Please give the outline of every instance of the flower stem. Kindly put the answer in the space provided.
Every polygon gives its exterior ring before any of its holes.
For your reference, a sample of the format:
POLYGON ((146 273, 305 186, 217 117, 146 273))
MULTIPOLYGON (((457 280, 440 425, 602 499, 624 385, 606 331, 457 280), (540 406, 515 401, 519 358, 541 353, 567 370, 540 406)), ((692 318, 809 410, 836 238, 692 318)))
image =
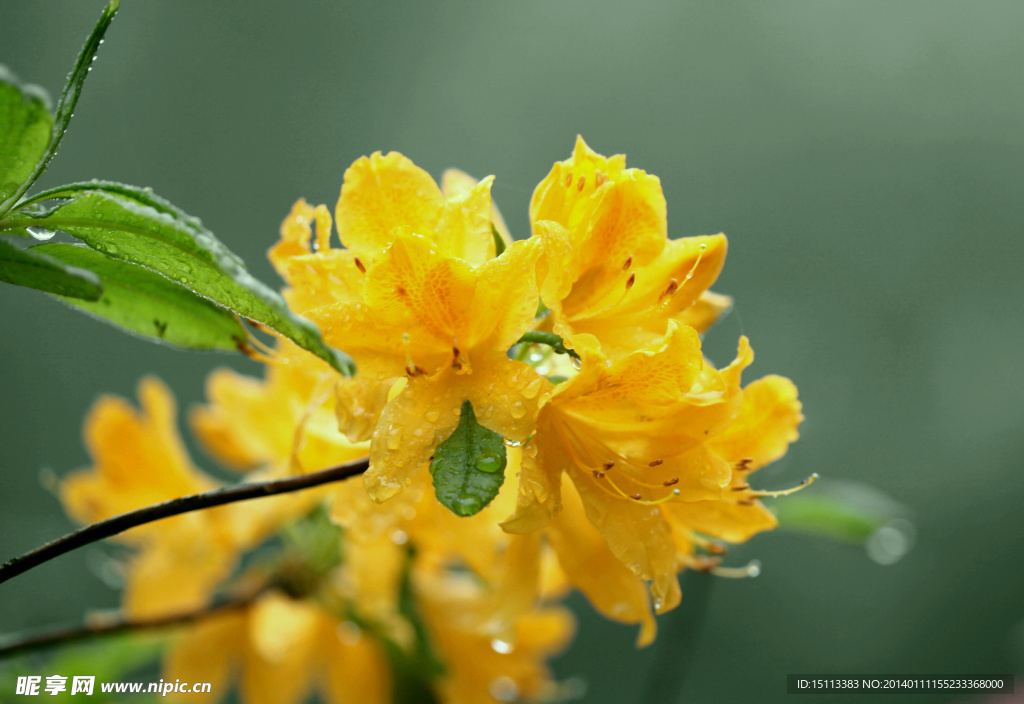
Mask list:
POLYGON ((562 354, 567 354, 576 359, 579 359, 579 355, 572 349, 566 347, 563 339, 558 335, 554 333, 541 331, 528 331, 522 335, 517 344, 525 343, 542 344, 550 346, 555 353, 562 354))
POLYGON ((98 620, 94 618, 87 619, 85 624, 79 626, 61 627, 22 637, 11 638, 0 644, 0 659, 25 652, 78 641, 98 636, 109 635, 131 631, 160 628, 187 624, 215 614, 246 607, 256 600, 265 591, 261 589, 244 596, 238 596, 191 611, 145 619, 134 620, 119 616, 98 620))
POLYGON ((0 568, 0 584, 30 569, 75 549, 112 536, 134 527, 176 515, 241 501, 296 491, 343 480, 363 472, 368 468, 369 458, 362 458, 316 472, 263 482, 245 483, 178 498, 115 516, 79 529, 6 562, 0 568))

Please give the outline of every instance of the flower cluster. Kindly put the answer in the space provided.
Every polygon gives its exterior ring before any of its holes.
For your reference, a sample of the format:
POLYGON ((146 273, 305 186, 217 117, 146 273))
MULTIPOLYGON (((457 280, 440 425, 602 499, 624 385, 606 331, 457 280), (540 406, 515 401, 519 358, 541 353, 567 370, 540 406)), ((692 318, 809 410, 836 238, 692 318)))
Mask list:
MULTIPOLYGON (((223 592, 257 584, 256 595, 244 608, 215 615, 184 630, 166 658, 166 677, 210 681, 219 692, 237 671, 245 702, 300 702, 314 687, 330 702, 388 702, 397 688, 419 687, 439 701, 465 703, 549 699, 559 691, 544 663, 572 637, 572 620, 554 601, 573 586, 608 618, 639 625, 641 645, 655 638, 655 615, 680 603, 678 573, 685 568, 719 571, 725 543, 741 543, 776 523, 747 481, 752 471, 784 455, 802 418, 794 384, 774 375, 742 386, 741 375, 754 356, 745 337, 732 364, 717 370, 702 354, 700 335, 730 306, 730 298, 710 292, 727 254, 724 235, 668 239, 665 201, 658 178, 592 151, 580 138, 570 158, 556 163, 530 201, 531 237, 514 242, 491 198, 492 177, 478 181, 452 170, 440 185, 401 154, 373 154, 348 168, 335 211, 298 201, 269 257, 288 284, 284 295, 294 311, 318 324, 327 343, 352 355, 359 373, 344 379, 319 359, 283 340, 264 353, 268 373, 262 381, 219 370, 207 382, 208 403, 193 410, 190 423, 206 451, 225 466, 265 478, 312 471, 368 455, 367 473, 336 485, 188 514, 128 532, 122 538, 136 549, 127 567, 124 607, 134 615, 158 615, 202 607, 223 592), (435 455, 465 421, 468 406, 474 426, 505 439, 504 480, 491 498, 469 490, 455 509, 438 501, 435 455), (284 555, 255 561, 273 535, 283 536, 284 555)), ((62 498, 73 517, 86 522, 218 484, 191 464, 176 431, 173 398, 159 382, 146 379, 140 388, 141 413, 113 397, 100 400, 86 422, 86 440, 96 466, 65 481, 62 498)), ((479 473, 501 471, 477 457, 479 473)))

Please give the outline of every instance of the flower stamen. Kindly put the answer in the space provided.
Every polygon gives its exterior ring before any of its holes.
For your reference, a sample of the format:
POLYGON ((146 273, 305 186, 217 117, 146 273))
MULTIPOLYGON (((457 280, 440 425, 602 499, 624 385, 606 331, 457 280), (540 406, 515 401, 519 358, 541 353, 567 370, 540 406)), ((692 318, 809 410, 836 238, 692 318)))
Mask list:
POLYGON ((803 489, 812 484, 820 477, 817 473, 813 474, 795 487, 789 489, 776 491, 752 491, 749 495, 753 497, 777 497, 791 494, 803 489))

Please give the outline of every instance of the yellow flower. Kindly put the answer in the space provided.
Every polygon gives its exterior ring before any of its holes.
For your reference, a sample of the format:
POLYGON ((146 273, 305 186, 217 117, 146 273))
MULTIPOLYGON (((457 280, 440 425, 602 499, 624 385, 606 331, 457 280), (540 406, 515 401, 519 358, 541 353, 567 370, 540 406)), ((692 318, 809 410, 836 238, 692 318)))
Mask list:
POLYGON ((469 399, 481 424, 511 440, 524 441, 532 431, 538 398, 549 384, 526 364, 508 359, 506 352, 533 323, 539 295, 535 277, 538 242, 513 242, 498 258, 491 228, 495 217, 490 197, 491 177, 469 188, 466 176, 449 176, 447 199, 430 176, 399 154, 376 155, 358 160, 346 173, 336 212, 339 236, 346 250, 330 249, 328 212, 300 204, 282 229, 283 239, 270 255, 292 288, 287 295, 298 311, 319 325, 327 341, 349 353, 360 367, 358 379, 339 382, 341 427, 354 439, 371 438, 371 467, 364 480, 372 498, 381 502, 400 492, 457 424, 462 403, 469 399), (310 218, 318 220, 317 252, 309 250, 310 218), (399 391, 394 382, 400 378, 408 381, 399 391))
MULTIPOLYGON (((571 256, 550 266, 551 281, 545 284, 545 303, 552 311, 551 328, 575 347, 583 343, 580 335, 593 335, 599 340, 606 355, 619 357, 663 337, 670 319, 703 331, 731 304, 729 298, 706 291, 722 271, 727 245, 724 235, 667 240, 666 204, 658 178, 638 169, 626 169, 624 155, 607 158, 592 151, 579 136, 572 157, 556 163, 547 177, 536 188, 529 208, 535 236, 565 241, 571 256)), ((552 246, 551 251, 566 251, 552 246)))
POLYGON ((704 361, 696 331, 672 323, 664 340, 611 362, 596 346, 582 349, 581 373, 556 388, 539 413, 537 433, 525 451, 517 511, 503 526, 520 534, 541 528, 562 508, 564 512, 548 525, 548 535, 571 582, 585 592, 599 610, 615 619, 642 624, 641 642, 648 642, 654 631, 644 603, 621 570, 609 568, 609 556, 582 521, 576 494, 560 488, 562 472, 568 474, 587 520, 600 532, 612 556, 638 578, 649 581, 658 613, 676 607, 680 596, 676 573, 681 567, 710 565, 694 556, 694 546, 709 547, 704 535, 737 543, 774 526, 774 519, 759 502, 744 478, 750 471, 781 456, 797 435, 796 427, 802 418, 794 386, 787 380, 772 376, 740 389, 740 373, 754 358, 744 337, 736 361, 719 372, 704 361))
MULTIPOLYGON (((301 704, 315 690, 327 704, 387 704, 390 700, 390 672, 386 658, 379 644, 352 623, 342 621, 309 601, 295 600, 273 591, 247 607, 214 615, 190 627, 180 635, 165 659, 163 677, 164 681, 210 682, 214 702, 224 697, 236 671, 243 702, 247 704, 301 704)), ((180 694, 170 696, 169 701, 194 701, 196 696, 180 694)))
POLYGON ((447 704, 494 704, 511 701, 549 701, 557 699, 557 688, 543 661, 562 650, 570 641, 574 631, 574 620, 567 610, 559 608, 538 609, 518 619, 513 630, 501 639, 495 639, 473 627, 465 627, 467 611, 472 612, 475 601, 486 598, 476 581, 465 575, 449 575, 417 580, 421 610, 446 670, 435 686, 441 700, 447 704))
POLYGON ((208 404, 191 409, 190 420, 195 434, 209 454, 226 466, 241 470, 264 469, 264 475, 277 476, 319 470, 365 456, 370 451, 366 443, 352 443, 338 431, 334 403, 333 386, 338 376, 326 363, 289 342, 281 340, 277 344, 263 380, 241 375, 229 369, 218 369, 209 375, 206 385, 208 404))
MULTIPOLYGON (((174 399, 165 385, 155 378, 144 378, 139 387, 141 413, 116 396, 101 396, 86 417, 84 432, 86 444, 94 463, 93 468, 74 473, 61 484, 60 497, 70 515, 80 523, 91 523, 162 501, 215 488, 217 483, 192 465, 176 428, 174 399)), ((240 507, 232 505, 185 514, 129 530, 116 539, 137 548, 130 562, 124 597, 125 610, 134 617, 191 610, 207 603, 216 585, 232 571, 239 548, 257 539, 243 524, 240 507)))

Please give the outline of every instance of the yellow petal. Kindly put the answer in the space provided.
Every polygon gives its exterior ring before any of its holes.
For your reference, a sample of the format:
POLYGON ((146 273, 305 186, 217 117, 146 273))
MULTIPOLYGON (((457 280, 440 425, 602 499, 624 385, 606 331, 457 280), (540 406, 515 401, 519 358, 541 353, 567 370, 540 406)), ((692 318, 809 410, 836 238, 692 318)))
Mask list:
POLYGON ((750 459, 749 469, 756 469, 776 460, 785 454, 790 444, 799 438, 797 427, 803 419, 795 385, 788 379, 778 376, 769 376, 753 382, 744 388, 740 414, 726 430, 709 441, 709 447, 725 459, 733 463, 750 459))
POLYGON ((372 260, 392 242, 391 234, 395 228, 404 226, 421 235, 431 235, 436 227, 443 203, 443 196, 431 176, 398 152, 392 152, 383 156, 378 152, 370 156, 359 159, 346 171, 339 201, 336 210, 336 218, 340 239, 347 248, 372 260))
POLYGON ((551 520, 547 535, 550 543, 558 555, 559 561, 568 578, 590 601, 597 610, 608 618, 625 623, 634 623, 642 625, 637 645, 646 646, 654 640, 656 626, 650 607, 648 591, 644 582, 614 556, 604 538, 586 517, 581 499, 574 488, 567 486, 563 492, 563 510, 551 520))
POLYGON ((368 272, 365 291, 366 303, 383 323, 408 331, 412 338, 424 333, 432 337, 434 344, 448 349, 458 341, 466 339, 469 326, 469 305, 473 299, 478 280, 469 265, 457 259, 445 256, 436 250, 428 239, 414 234, 396 234, 394 241, 386 252, 368 272))
POLYGON ((343 642, 339 627, 324 628, 321 636, 323 667, 326 671, 325 691, 327 704, 389 704, 392 700, 391 670, 382 649, 367 635, 361 636, 357 642, 350 644, 343 642))
MULTIPOLYGON (((61 499, 70 515, 79 522, 91 523, 151 504, 214 488, 215 482, 192 466, 177 430, 175 402, 169 389, 156 378, 148 377, 138 385, 142 409, 138 412, 122 399, 110 396, 101 397, 87 415, 84 430, 86 444, 95 465, 93 470, 73 473, 61 485, 61 499)), ((126 535, 138 536, 150 531, 153 526, 143 526, 126 535)))
POLYGON ((681 324, 693 327, 698 333, 702 333, 709 329, 720 317, 732 307, 733 302, 731 297, 706 290, 691 307, 684 310, 674 318, 681 324))
POLYGON ((293 205, 289 214, 282 223, 280 230, 281 240, 272 247, 268 256, 275 268, 287 279, 286 270, 282 267, 293 257, 309 254, 312 250, 310 245, 313 223, 316 222, 318 248, 326 249, 329 245, 329 238, 331 227, 331 217, 326 207, 321 205, 314 208, 302 198, 293 205))
POLYGON ((462 402, 465 398, 457 376, 448 368, 433 377, 418 377, 411 379, 406 387, 386 405, 374 432, 371 443, 370 466, 364 477, 367 490, 375 501, 382 502, 401 492, 412 480, 413 475, 425 466, 437 445, 451 435, 459 421, 462 402))
MULTIPOLYGON (((444 197, 448 199, 465 194, 474 188, 478 182, 475 178, 457 169, 448 169, 443 173, 441 187, 444 197)), ((497 207, 492 200, 490 215, 491 220, 506 246, 510 245, 514 240, 508 229, 506 224, 497 207)))
POLYGON ((334 249, 313 254, 303 254, 289 258, 277 267, 290 286, 284 293, 291 309, 303 315, 310 310, 336 303, 360 300, 365 274, 364 270, 372 263, 368 257, 361 257, 352 251, 334 249))
MULTIPOLYGON (((165 681, 201 682, 210 683, 212 696, 219 696, 228 690, 233 665, 242 657, 246 642, 247 609, 238 609, 218 613, 203 619, 188 627, 174 641, 163 661, 162 675, 165 681)), ((195 701, 193 695, 171 694, 166 701, 195 701)))
POLYGON ((291 443, 292 428, 286 423, 279 422, 281 408, 265 402, 267 390, 265 383, 229 369, 217 369, 207 377, 206 386, 207 405, 194 407, 190 412, 189 418, 195 434, 205 449, 220 462, 235 469, 251 469, 271 461, 287 456, 291 443))
POLYGON ((272 593, 262 598, 250 609, 249 628, 249 643, 241 685, 242 699, 249 704, 299 704, 306 699, 311 688, 315 665, 312 660, 317 642, 318 608, 308 603, 293 601, 279 594, 272 593))
POLYGON ((465 339, 459 339, 471 348, 484 345, 491 350, 503 353, 523 335, 533 324, 539 301, 538 287, 535 274, 540 245, 539 241, 523 241, 514 243, 499 257, 490 260, 477 268, 476 275, 479 282, 475 289, 469 314, 471 323, 465 339))
MULTIPOLYGON (((542 529, 561 508, 560 498, 562 469, 569 462, 565 459, 559 460, 553 458, 544 464, 538 461, 538 447, 548 439, 549 435, 544 429, 526 446, 513 453, 513 448, 509 448, 509 465, 505 475, 518 477, 517 500, 515 512, 500 524, 503 530, 511 534, 526 534, 542 529)), ((561 453, 565 451, 556 443, 545 443, 550 445, 546 453, 561 453)))
POLYGON ((191 611, 205 606, 221 581, 228 577, 235 565, 235 551, 208 533, 208 521, 190 516, 180 516, 158 525, 164 532, 160 534, 161 540, 146 548, 130 562, 123 599, 125 611, 134 618, 145 618, 191 611))
POLYGON ((490 189, 495 177, 489 176, 465 193, 449 198, 444 206, 437 229, 436 241, 440 250, 450 256, 461 259, 476 267, 495 255, 495 245, 491 228, 491 198, 490 189))
POLYGON ((734 543, 741 543, 760 532, 773 529, 777 524, 775 516, 758 501, 747 506, 724 500, 722 501, 704 501, 688 503, 671 502, 665 505, 666 510, 671 511, 677 519, 690 529, 707 536, 734 543))
POLYGON ((659 506, 651 505, 609 493, 599 486, 594 478, 581 472, 570 470, 569 474, 583 502, 587 517, 603 535, 611 551, 628 569, 641 578, 652 581, 651 588, 656 609, 659 613, 676 605, 680 601, 674 545, 669 525, 662 516, 659 506))
POLYGON ((391 380, 381 380, 359 375, 353 378, 339 380, 336 387, 336 401, 335 405, 338 428, 351 442, 362 442, 370 440, 378 419, 389 399, 390 392, 395 383, 391 380))

